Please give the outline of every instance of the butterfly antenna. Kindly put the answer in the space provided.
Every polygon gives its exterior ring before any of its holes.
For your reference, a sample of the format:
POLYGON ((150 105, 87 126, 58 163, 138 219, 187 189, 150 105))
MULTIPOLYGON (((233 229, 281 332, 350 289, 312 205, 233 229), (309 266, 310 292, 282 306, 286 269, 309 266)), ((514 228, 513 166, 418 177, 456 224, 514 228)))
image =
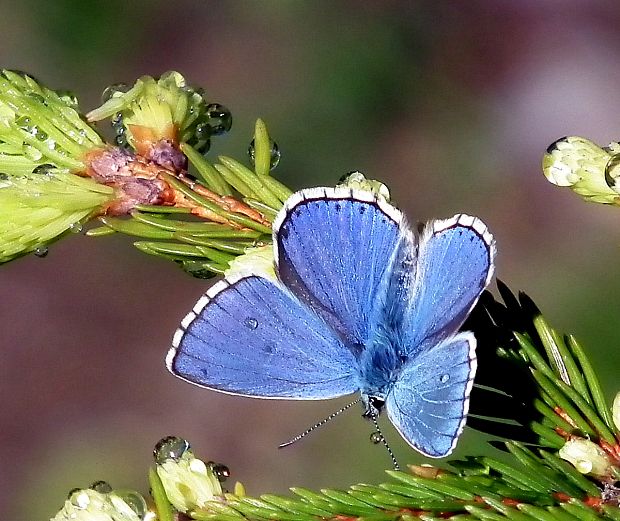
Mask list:
POLYGON ((392 461, 393 466, 395 471, 399 471, 400 467, 393 453, 381 431, 378 423, 376 414, 373 414, 370 416, 373 422, 375 427, 376 433, 385 447, 392 461))
POLYGON ((307 429, 303 432, 286 442, 279 445, 278 448, 283 448, 289 446, 303 438, 310 433, 316 429, 322 426, 334 418, 347 410, 355 404, 359 403, 360 399, 358 399, 344 406, 340 409, 336 411, 307 429))

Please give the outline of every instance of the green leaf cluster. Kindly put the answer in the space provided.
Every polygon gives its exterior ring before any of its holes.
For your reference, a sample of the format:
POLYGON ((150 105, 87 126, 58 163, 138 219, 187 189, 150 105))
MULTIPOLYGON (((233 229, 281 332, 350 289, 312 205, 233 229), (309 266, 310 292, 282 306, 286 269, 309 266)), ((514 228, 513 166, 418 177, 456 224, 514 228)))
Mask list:
POLYGON ((0 74, 0 172, 13 176, 30 174, 37 166, 49 164, 68 171, 80 171, 84 169, 83 159, 86 153, 94 148, 103 146, 102 138, 80 117, 76 98, 70 94, 52 90, 42 85, 29 75, 4 69, 0 74))

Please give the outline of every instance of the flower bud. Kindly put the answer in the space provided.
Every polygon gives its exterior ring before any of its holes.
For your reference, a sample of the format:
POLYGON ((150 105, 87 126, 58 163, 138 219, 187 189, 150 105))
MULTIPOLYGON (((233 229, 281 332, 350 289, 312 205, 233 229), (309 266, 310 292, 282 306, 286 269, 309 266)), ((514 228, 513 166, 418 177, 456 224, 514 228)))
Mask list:
POLYGON ((615 165, 613 159, 617 152, 613 143, 605 150, 591 141, 581 137, 572 136, 560 139, 549 146, 543 157, 542 165, 544 174, 550 182, 558 186, 568 186, 579 195, 588 201, 606 204, 618 204, 620 191, 615 191, 615 165))
POLYGON ((226 278, 237 277, 246 277, 252 275, 257 275, 274 281, 277 280, 274 267, 273 245, 266 245, 266 246, 247 248, 244 254, 237 257, 230 262, 230 267, 225 273, 226 278))
POLYGON ((207 151, 210 145, 210 135, 225 132, 230 128, 231 117, 227 110, 218 104, 208 104, 203 95, 202 90, 189 85, 179 72, 170 71, 157 78, 145 76, 138 79, 133 86, 121 85, 110 86, 104 93, 105 100, 103 104, 87 114, 87 119, 92 122, 115 116, 114 128, 118 138, 132 146, 137 153, 156 162, 162 151, 156 148, 163 146, 167 148, 163 167, 172 167, 184 158, 173 149, 180 142, 187 143, 201 153, 207 151), (161 142, 168 142, 173 148, 167 147, 161 142))
POLYGON ((0 263, 8 261, 29 252, 45 251, 46 246, 67 231, 78 232, 82 229, 82 223, 114 198, 114 190, 110 187, 99 184, 92 180, 80 177, 49 166, 29 175, 9 176, 0 173, 0 263))
POLYGON ((348 173, 337 186, 344 186, 349 188, 368 191, 378 195, 381 198, 387 202, 390 202, 390 193, 388 187, 379 181, 368 179, 359 171, 348 173))
POLYGON ((613 422, 617 430, 620 431, 620 392, 618 392, 615 397, 612 406, 612 414, 613 422))
POLYGON ((191 450, 187 450, 180 458, 168 460, 157 465, 156 469, 165 491, 168 499, 177 510, 184 512, 204 507, 207 502, 223 494, 220 483, 212 469, 201 460, 195 458, 191 450))
POLYGON ((104 493, 91 489, 84 489, 73 492, 65 502, 64 506, 50 521, 142 521, 146 506, 144 499, 135 492, 119 494, 114 492, 104 493), (124 499, 131 497, 131 502, 127 503, 124 499))
POLYGON ((601 447, 591 441, 580 438, 574 438, 567 441, 563 447, 559 450, 559 456, 563 459, 572 463, 580 473, 603 477, 609 475, 611 469, 611 465, 606 454, 601 447))

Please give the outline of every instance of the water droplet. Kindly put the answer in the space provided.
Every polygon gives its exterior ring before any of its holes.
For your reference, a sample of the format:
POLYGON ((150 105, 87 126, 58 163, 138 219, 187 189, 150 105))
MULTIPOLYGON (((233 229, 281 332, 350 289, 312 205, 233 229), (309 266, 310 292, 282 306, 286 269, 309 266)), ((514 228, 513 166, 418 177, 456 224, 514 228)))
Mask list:
POLYGON ((210 125, 207 123, 201 123, 196 126, 196 128, 194 134, 197 140, 205 140, 209 138, 211 134, 212 129, 210 125))
POLYGON ((210 468, 220 482, 226 481, 230 476, 230 471, 228 467, 224 464, 212 463, 210 468))
POLYGON ((80 491, 81 489, 77 487, 75 487, 70 490, 67 495, 67 499, 69 499, 70 500, 73 494, 80 491))
POLYGON ((69 497, 69 501, 76 507, 79 509, 86 509, 90 503, 90 498, 88 494, 85 490, 80 489, 75 492, 69 497))
POLYGON ((43 155, 41 151, 36 148, 32 146, 27 144, 22 144, 22 152, 25 157, 31 160, 36 161, 40 160, 43 155))
POLYGON ((125 511, 127 507, 141 519, 146 515, 148 508, 144 498, 138 493, 132 490, 116 489, 109 497, 110 501, 119 513, 125 513, 129 518, 128 512, 125 511), (119 499, 126 504, 126 506, 119 502, 119 499))
POLYGON ((120 147, 124 148, 128 146, 128 141, 125 133, 123 132, 124 133, 117 134, 114 139, 115 144, 119 147, 120 147))
POLYGON ((373 432, 370 436, 370 441, 374 444, 378 444, 382 442, 382 435, 377 432, 373 432))
POLYGON ((224 106, 218 103, 211 103, 206 108, 206 114, 208 118, 208 123, 211 128, 211 133, 214 135, 224 134, 230 130, 232 125, 232 116, 229 110, 224 106))
POLYGON ((38 93, 34 92, 30 92, 26 95, 34 101, 38 103, 40 103, 44 105, 48 105, 44 97, 38 93))
POLYGON ((121 112, 117 112, 111 119, 111 124, 113 128, 117 128, 120 127, 124 128, 123 121, 123 116, 121 112))
POLYGON ((258 327, 259 323, 258 322, 255 318, 248 318, 244 321, 244 325, 248 328, 254 330, 258 327))
POLYGON ((108 493, 112 491, 112 487, 111 486, 108 482, 101 480, 100 480, 91 484, 89 488, 103 494, 108 493))
POLYGON ((169 83, 173 84, 180 88, 186 87, 186 81, 182 74, 176 71, 167 71, 159 77, 158 83, 162 84, 169 83))
POLYGON ((200 143, 200 142, 196 144, 195 148, 204 156, 206 156, 211 147, 211 140, 207 138, 204 142, 200 143))
POLYGON ((29 133, 32 131, 32 122, 30 117, 26 116, 20 116, 15 120, 15 124, 20 128, 25 131, 29 133))
MULTIPOLYGON (((281 153, 278 146, 276 142, 270 139, 271 151, 270 166, 270 170, 273 170, 279 163, 281 157, 281 153)), ((253 139, 248 148, 248 153, 250 161, 253 166, 255 162, 255 144, 253 139)))
POLYGON ((78 108, 78 101, 77 97, 73 92, 66 90, 55 91, 61 101, 66 105, 72 108, 78 108))
POLYGON ((76 222, 70 224, 69 229, 71 233, 77 233, 75 234, 82 232, 83 228, 83 227, 82 223, 78 222, 76 222))
POLYGON ((190 446, 188 441, 182 438, 175 436, 169 436, 160 440, 156 445, 153 452, 156 463, 161 464, 170 459, 178 461, 184 453, 188 450, 190 446))
POLYGON ((34 249, 34 255, 40 258, 46 257, 49 253, 49 249, 45 246, 41 246, 34 249))
POLYGON ((448 381, 450 377, 449 374, 443 374, 440 378, 440 382, 443 383, 449 382, 448 381))
POLYGON ((205 89, 201 87, 189 86, 184 86, 183 90, 190 93, 191 94, 195 94, 199 96, 203 99, 204 102, 208 104, 208 101, 206 97, 206 93, 205 89))
POLYGON ((52 175, 54 169, 56 168, 55 165, 49 163, 45 163, 39 165, 32 170, 32 173, 36 175, 52 175))
POLYGON ((122 93, 126 92, 131 88, 127 84, 123 83, 115 83, 117 84, 112 84, 105 88, 102 93, 101 99, 103 104, 104 103, 113 97, 115 93, 119 92, 122 93))
POLYGON ((36 131, 34 135, 38 140, 43 142, 47 140, 48 138, 48 134, 34 126, 34 130, 36 131))
POLYGON ((127 129, 123 126, 122 125, 114 128, 116 138, 117 137, 126 137, 127 131, 127 129))

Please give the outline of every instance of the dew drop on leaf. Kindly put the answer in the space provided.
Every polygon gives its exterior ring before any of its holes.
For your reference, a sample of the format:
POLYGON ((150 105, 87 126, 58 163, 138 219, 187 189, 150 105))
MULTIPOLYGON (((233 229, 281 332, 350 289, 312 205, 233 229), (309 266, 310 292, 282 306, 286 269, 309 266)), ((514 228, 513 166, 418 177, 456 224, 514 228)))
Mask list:
MULTIPOLYGON (((276 142, 270 139, 271 150, 270 165, 270 170, 273 170, 279 163, 281 157, 281 153, 278 146, 276 142)), ((253 139, 249 146, 248 151, 249 158, 252 165, 256 164, 255 163, 255 143, 253 139)))
POLYGON ((70 500, 74 493, 78 492, 82 489, 76 487, 74 488, 72 488, 67 494, 67 499, 69 499, 70 500))
POLYGON ((76 222, 71 224, 70 223, 69 229, 71 233, 77 233, 75 234, 82 232, 83 228, 83 227, 82 223, 78 222, 76 222))
POLYGON ((212 463, 211 468, 216 477, 217 477, 218 481, 223 482, 227 480, 230 475, 230 470, 226 465, 217 463, 212 463))
POLYGON ((108 482, 101 480, 100 480, 91 484, 89 488, 96 491, 100 493, 108 493, 112 491, 112 487, 111 486, 108 482))
POLYGON ((32 170, 32 173, 36 175, 52 175, 52 170, 56 167, 52 164, 48 163, 44 163, 39 165, 32 170))
POLYGON ((122 512, 127 508, 123 505, 117 503, 119 499, 123 501, 137 516, 139 519, 143 519, 147 512, 148 507, 143 497, 136 492, 129 490, 116 489, 109 495, 110 502, 116 507, 117 511, 122 512))
POLYGON ((190 446, 188 441, 182 438, 175 436, 169 436, 162 439, 156 444, 153 452, 156 463, 161 464, 170 459, 177 461, 181 458, 184 453, 188 450, 190 446))
POLYGON ((117 84, 112 84, 105 88, 102 93, 101 99, 103 104, 113 97, 115 93, 119 92, 122 93, 127 91, 131 88, 127 84, 123 83, 115 83, 117 84))
POLYGON ((258 327, 259 324, 258 321, 254 318, 248 318, 244 321, 244 325, 249 329, 254 330, 258 327))
POLYGON ((49 249, 45 246, 41 246, 34 249, 34 255, 40 258, 46 257, 49 253, 49 249))
POLYGON ((224 106, 218 103, 211 103, 206 108, 206 114, 208 118, 208 123, 211 128, 211 133, 214 135, 224 134, 230 130, 232 125, 232 116, 230 111, 224 106))

